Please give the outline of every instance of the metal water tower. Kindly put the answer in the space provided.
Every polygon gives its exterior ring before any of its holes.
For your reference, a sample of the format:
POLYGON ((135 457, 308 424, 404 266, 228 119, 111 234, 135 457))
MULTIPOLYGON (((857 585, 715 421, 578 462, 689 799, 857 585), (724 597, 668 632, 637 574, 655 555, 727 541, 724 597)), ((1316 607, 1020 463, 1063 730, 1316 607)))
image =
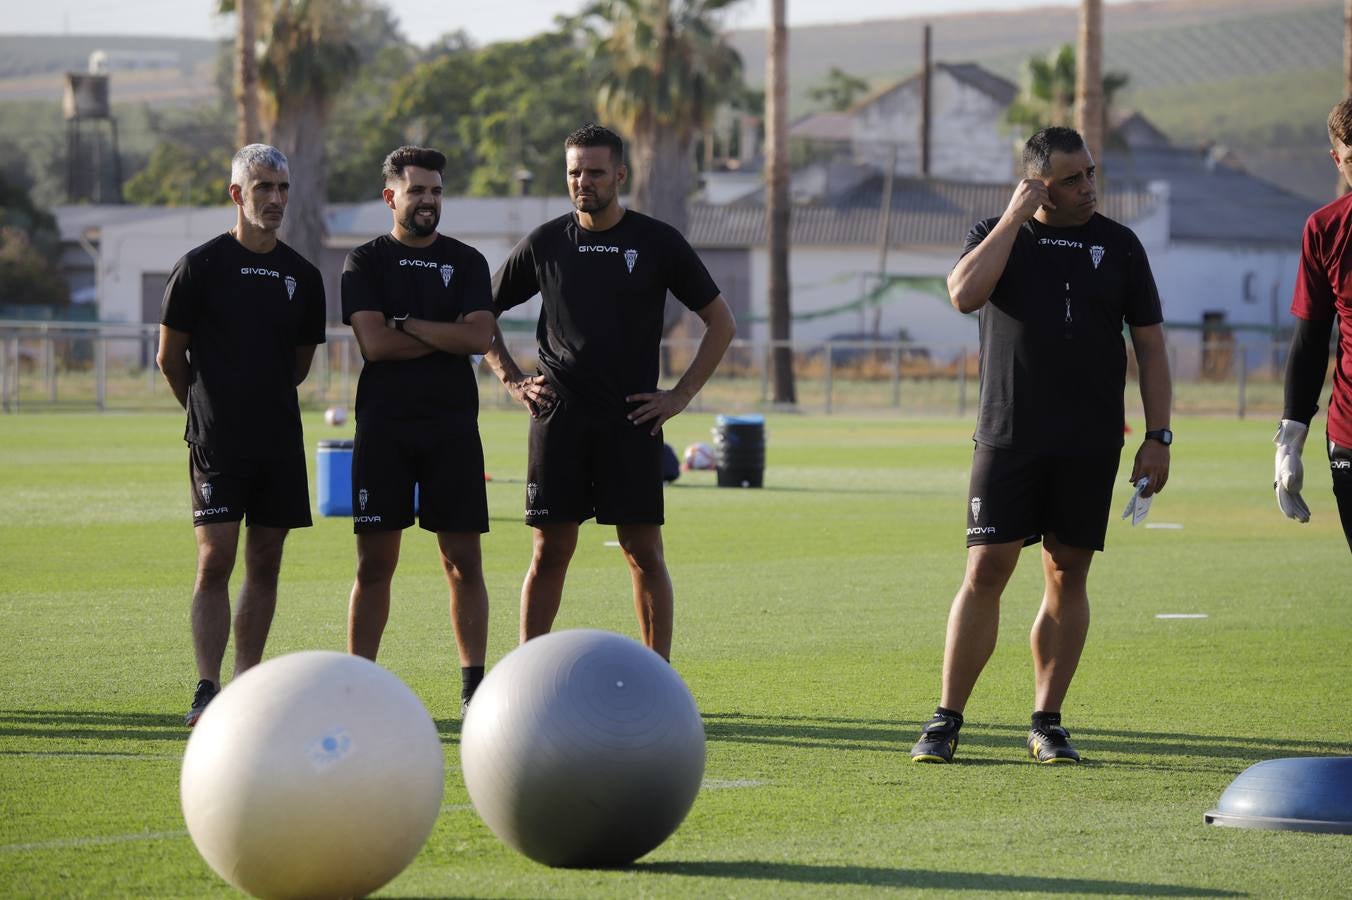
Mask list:
POLYGON ((67 123, 66 181, 68 202, 122 203, 120 158, 116 120, 112 115, 109 97, 109 75, 100 73, 67 72, 62 109, 67 123))

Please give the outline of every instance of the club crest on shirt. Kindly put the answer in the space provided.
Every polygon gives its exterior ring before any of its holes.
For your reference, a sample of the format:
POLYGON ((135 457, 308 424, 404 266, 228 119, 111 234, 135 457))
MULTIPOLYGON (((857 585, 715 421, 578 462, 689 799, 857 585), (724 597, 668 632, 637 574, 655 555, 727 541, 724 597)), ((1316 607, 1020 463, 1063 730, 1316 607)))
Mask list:
POLYGON ((293 299, 297 283, 296 279, 292 275, 287 275, 285 278, 285 283, 288 295, 288 300, 293 299))
POLYGON ((1105 248, 1100 245, 1092 245, 1090 248, 1091 259, 1096 270, 1098 268, 1105 254, 1105 248))
POLYGON ((454 266, 447 264, 442 264, 439 269, 439 272, 443 281, 444 287, 448 287, 449 283, 454 272, 454 266))
POLYGON ((632 274, 638 255, 638 251, 634 249, 626 249, 624 252, 624 257, 627 267, 629 273, 632 274))

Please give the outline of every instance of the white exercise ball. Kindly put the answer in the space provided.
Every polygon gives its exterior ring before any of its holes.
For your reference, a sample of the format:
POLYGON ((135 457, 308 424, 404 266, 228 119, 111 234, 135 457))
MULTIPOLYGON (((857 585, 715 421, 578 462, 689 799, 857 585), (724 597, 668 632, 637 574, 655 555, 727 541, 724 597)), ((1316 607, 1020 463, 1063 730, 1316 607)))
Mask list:
POLYGON ((261 898, 352 897, 368 894, 398 875, 416 857, 435 823, 443 798, 444 756, 437 728, 419 699, 393 674, 364 658, 331 651, 306 651, 276 658, 250 669, 227 686, 207 707, 188 741, 181 772, 181 801, 188 830, 203 859, 224 879, 245 892, 261 898))

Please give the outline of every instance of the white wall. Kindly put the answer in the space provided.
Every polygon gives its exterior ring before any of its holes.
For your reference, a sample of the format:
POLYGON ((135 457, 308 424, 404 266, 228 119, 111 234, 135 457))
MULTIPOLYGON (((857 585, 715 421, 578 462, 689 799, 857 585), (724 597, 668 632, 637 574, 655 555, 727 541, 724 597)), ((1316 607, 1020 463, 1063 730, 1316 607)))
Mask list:
MULTIPOLYGON (((1287 326, 1293 321, 1289 311, 1299 258, 1299 247, 1289 249, 1224 247, 1193 243, 1173 243, 1161 251, 1151 251, 1151 261, 1167 322, 1201 324, 1204 312, 1223 311, 1227 325, 1287 326)), ((1193 378, 1199 373, 1201 332, 1176 328, 1168 337, 1173 353, 1176 378, 1193 378)), ((1243 348, 1250 371, 1273 363, 1273 341, 1267 333, 1238 331, 1233 334, 1237 348, 1243 348)))
MULTIPOLYGON (((878 264, 877 250, 845 246, 795 247, 790 257, 791 307, 795 315, 835 307, 860 297, 875 287, 878 264)), ((912 342, 929 346, 937 355, 977 344, 977 317, 959 314, 946 299, 918 291, 904 291, 899 299, 887 299, 880 307, 879 336, 890 341, 904 328, 912 342)), ((861 311, 848 311, 829 317, 793 322, 792 338, 795 343, 818 343, 836 334, 872 331, 875 307, 868 306, 861 311)), ((889 252, 886 268, 890 274, 945 277, 957 258, 957 247, 889 252)), ((751 253, 751 298, 753 315, 766 316, 767 310, 769 260, 767 250, 758 247, 751 253)), ((758 341, 768 339, 768 324, 760 323, 739 325, 739 338, 758 341)))
POLYGON ((142 278, 144 273, 169 273, 177 260, 189 250, 224 232, 234 225, 237 215, 232 207, 172 209, 153 219, 102 226, 99 244, 99 260, 97 276, 99 319, 113 322, 142 322, 142 278))
MULTIPOLYGON (((932 84, 930 175, 948 179, 1000 183, 1011 182, 1015 171, 1012 138, 1000 128, 1005 108, 988 95, 956 79, 942 69, 935 69, 932 84)), ((916 175, 920 171, 919 125, 921 117, 920 81, 915 80, 860 109, 855 116, 852 136, 858 160, 886 169, 892 144, 897 144, 897 174, 916 175)))

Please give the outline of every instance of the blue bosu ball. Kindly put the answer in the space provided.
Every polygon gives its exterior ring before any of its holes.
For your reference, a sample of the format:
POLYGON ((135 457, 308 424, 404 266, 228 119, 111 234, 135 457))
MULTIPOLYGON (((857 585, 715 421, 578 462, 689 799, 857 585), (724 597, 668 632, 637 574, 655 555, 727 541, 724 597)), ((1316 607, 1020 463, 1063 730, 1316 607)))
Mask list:
POLYGON ((1300 757, 1270 760, 1254 764, 1239 774, 1221 796, 1216 808, 1205 814, 1204 822, 1215 825, 1263 829, 1352 834, 1352 757, 1300 757))

